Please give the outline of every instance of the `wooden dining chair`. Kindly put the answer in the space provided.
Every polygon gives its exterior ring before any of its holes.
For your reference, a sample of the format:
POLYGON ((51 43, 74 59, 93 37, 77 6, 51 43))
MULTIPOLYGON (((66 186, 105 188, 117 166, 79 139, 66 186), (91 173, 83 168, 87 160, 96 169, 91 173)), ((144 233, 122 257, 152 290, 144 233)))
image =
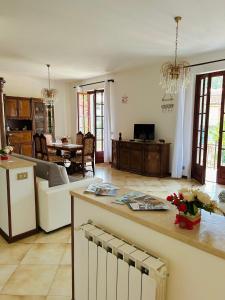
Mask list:
POLYGON ((44 160, 52 162, 63 162, 64 160, 61 156, 54 154, 50 153, 47 146, 47 142, 46 138, 44 134, 41 134, 40 137, 41 146, 42 158, 44 160))
POLYGON ((92 169, 93 174, 95 175, 95 136, 89 132, 83 137, 83 141, 82 143, 83 147, 81 151, 81 155, 78 155, 71 159, 71 161, 77 163, 75 164, 80 164, 82 169, 83 177, 85 176, 85 168, 87 165, 87 163, 91 163, 92 169))
MULTIPOLYGON (((45 133, 44 136, 46 137, 46 141, 47 145, 52 144, 53 142, 53 138, 52 134, 48 133, 45 133)), ((54 149, 48 149, 48 153, 51 155, 58 155, 56 150, 54 149)))
POLYGON ((35 158, 42 159, 42 153, 41 144, 40 135, 37 133, 33 135, 33 140, 34 150, 34 154, 35 158))
POLYGON ((82 145, 83 143, 84 134, 80 131, 76 134, 76 144, 78 145, 82 145))

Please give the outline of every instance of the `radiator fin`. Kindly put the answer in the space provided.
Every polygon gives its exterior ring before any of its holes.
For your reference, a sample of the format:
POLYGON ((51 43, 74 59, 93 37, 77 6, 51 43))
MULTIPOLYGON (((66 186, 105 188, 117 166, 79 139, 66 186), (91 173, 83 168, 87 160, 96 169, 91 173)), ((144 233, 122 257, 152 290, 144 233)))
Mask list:
POLYGON ((91 242, 89 242, 89 260, 88 258, 89 266, 89 277, 88 281, 89 285, 89 299, 87 300, 98 300, 97 297, 97 275, 98 271, 97 268, 97 262, 98 258, 97 253, 97 246, 95 243, 91 242))
POLYGON ((117 294, 117 257, 114 255, 110 253, 108 253, 107 256, 107 298, 105 299, 110 300, 116 300, 117 294))
POLYGON ((129 300, 137 300, 141 299, 141 280, 142 275, 140 271, 141 270, 139 270, 132 266, 130 266, 129 275, 129 300))
POLYGON ((149 276, 148 276, 144 274, 142 276, 142 296, 141 300, 156 300, 156 292, 157 286, 156 281, 149 276))
POLYGON ((106 250, 100 247, 98 247, 98 266, 97 287, 97 300, 106 300, 106 281, 107 271, 106 273, 107 267, 107 254, 106 250))
POLYGON ((129 264, 120 259, 118 259, 118 271, 117 288, 117 300, 128 300, 129 281, 129 264))

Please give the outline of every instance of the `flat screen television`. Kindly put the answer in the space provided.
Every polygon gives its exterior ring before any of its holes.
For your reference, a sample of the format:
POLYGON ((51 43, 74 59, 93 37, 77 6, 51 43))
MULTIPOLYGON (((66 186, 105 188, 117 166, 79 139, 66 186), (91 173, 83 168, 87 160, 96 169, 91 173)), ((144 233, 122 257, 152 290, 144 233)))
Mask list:
POLYGON ((155 124, 134 124, 134 139, 137 140, 154 140, 155 138, 155 124))

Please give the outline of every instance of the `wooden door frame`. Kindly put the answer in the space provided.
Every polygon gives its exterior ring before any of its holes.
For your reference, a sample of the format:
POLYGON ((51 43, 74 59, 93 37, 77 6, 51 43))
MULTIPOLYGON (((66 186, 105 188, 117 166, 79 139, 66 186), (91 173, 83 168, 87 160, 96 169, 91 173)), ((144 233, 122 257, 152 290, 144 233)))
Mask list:
MULTIPOLYGON (((209 114, 211 94, 211 86, 212 78, 215 77, 223 76, 223 80, 221 100, 220 118, 219 137, 218 145, 217 168, 217 183, 221 183, 221 179, 219 176, 219 169, 221 161, 222 136, 223 130, 224 113, 225 95, 225 71, 218 71, 214 72, 211 72, 203 74, 196 75, 195 101, 194 109, 193 130, 193 136, 192 159, 192 173, 194 168, 194 164, 196 164, 197 152, 198 125, 199 104, 200 94, 198 93, 200 90, 201 78, 208 77, 207 98, 206 111, 205 132, 204 149, 204 153, 203 168, 204 166, 203 177, 204 177, 201 183, 204 184, 205 182, 206 169, 207 155, 208 133, 209 114), (199 82, 196 81, 200 78, 199 82)), ((205 82, 204 84, 203 90, 205 87, 205 82)))
MULTIPOLYGON (((202 74, 196 75, 195 99, 194 109, 193 126, 193 133, 192 156, 192 166, 191 173, 192 177, 199 181, 202 184, 206 183, 205 182, 206 164, 207 156, 207 152, 208 130, 209 114, 210 100, 210 96, 211 78, 210 73, 205 73, 207 74, 202 74), (201 80, 204 79, 203 89, 203 93, 202 110, 203 111, 204 104, 205 90, 205 80, 208 76, 207 87, 206 109, 205 118, 204 143, 203 158, 203 164, 201 167, 201 165, 196 163, 197 156, 198 142, 198 132, 199 122, 200 96, 201 98, 200 92, 201 80), (201 176, 198 178, 196 178, 195 171, 197 172, 197 168, 199 168, 202 167, 202 172, 201 176), (199 165, 198 167, 196 166, 199 165)), ((201 132, 200 141, 202 138, 202 130, 203 124, 201 120, 201 132)), ((201 162, 201 158, 202 152, 200 147, 200 156, 199 163, 201 162)), ((202 113, 202 119, 203 117, 203 113, 202 113)))
POLYGON ((216 179, 217 183, 222 184, 224 184, 224 179, 223 181, 220 175, 221 175, 221 169, 220 171, 221 165, 221 157, 222 147, 223 131, 224 117, 225 111, 224 107, 225 103, 225 71, 221 71, 220 73, 223 77, 222 94, 221 104, 220 111, 220 118, 219 135, 218 148, 217 165, 217 174, 216 179))
MULTIPOLYGON (((104 96, 104 89, 95 89, 95 90, 87 92, 89 94, 93 94, 94 104, 94 125, 95 137, 97 137, 96 120, 96 96, 97 92, 102 93, 103 93, 104 96)), ((103 151, 99 151, 97 152, 95 148, 95 155, 96 163, 104 163, 104 149, 103 151)), ((103 140, 104 142, 104 138, 103 136, 103 140)), ((97 146, 97 142, 96 140, 96 144, 97 146)), ((104 105, 104 101, 103 104, 104 105)), ((104 110, 104 106, 103 107, 104 110)))
MULTIPOLYGON (((77 95, 77 108, 78 122, 77 120, 78 127, 78 131, 80 127, 79 114, 79 95, 82 94, 86 94, 88 98, 89 97, 91 96, 89 95, 93 95, 93 99, 94 101, 93 105, 94 109, 94 132, 95 138, 97 133, 96 126, 96 96, 97 92, 103 93, 104 96, 104 89, 95 89, 93 90, 84 92, 78 92, 77 95)), ((104 150, 102 151, 98 151, 100 152, 95 151, 95 156, 97 164, 98 163, 103 163, 104 161, 104 150)), ((89 106, 90 104, 90 98, 89 100, 89 106)), ((104 101, 103 104, 104 106, 104 101)), ((104 141, 104 136, 103 139, 104 141)))

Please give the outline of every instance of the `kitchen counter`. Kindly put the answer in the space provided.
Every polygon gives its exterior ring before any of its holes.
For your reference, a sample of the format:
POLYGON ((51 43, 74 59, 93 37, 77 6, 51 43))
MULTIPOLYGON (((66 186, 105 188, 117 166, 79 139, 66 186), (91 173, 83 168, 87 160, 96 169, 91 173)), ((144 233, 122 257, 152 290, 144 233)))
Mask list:
POLYGON ((36 165, 37 164, 30 161, 19 159, 13 156, 9 156, 8 160, 0 160, 0 168, 3 168, 7 170, 14 169, 30 167, 32 167, 36 165))

